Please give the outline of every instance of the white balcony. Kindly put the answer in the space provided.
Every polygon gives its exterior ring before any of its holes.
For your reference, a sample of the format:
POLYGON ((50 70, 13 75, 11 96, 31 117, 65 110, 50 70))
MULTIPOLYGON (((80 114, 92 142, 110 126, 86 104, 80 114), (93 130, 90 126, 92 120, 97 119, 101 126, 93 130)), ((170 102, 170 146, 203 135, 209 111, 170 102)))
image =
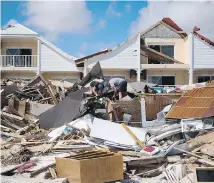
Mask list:
POLYGON ((13 70, 20 71, 29 71, 36 70, 37 68, 37 55, 1 55, 1 69, 4 71, 9 71, 13 70))

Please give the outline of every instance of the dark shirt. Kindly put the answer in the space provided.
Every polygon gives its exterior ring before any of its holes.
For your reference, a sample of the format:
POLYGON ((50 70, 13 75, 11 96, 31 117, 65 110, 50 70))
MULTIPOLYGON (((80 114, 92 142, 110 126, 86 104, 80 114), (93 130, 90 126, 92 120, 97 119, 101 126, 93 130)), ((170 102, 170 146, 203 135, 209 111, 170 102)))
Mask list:
POLYGON ((98 90, 98 86, 100 83, 96 81, 92 81, 90 84, 91 87, 96 87, 96 90, 98 90))

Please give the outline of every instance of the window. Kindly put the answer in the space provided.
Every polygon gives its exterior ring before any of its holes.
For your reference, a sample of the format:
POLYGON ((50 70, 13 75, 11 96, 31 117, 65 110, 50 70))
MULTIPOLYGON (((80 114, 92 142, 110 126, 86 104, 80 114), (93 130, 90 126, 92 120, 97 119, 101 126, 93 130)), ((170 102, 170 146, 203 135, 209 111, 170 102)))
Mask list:
POLYGON ((13 48, 8 48, 10 49, 6 49, 6 55, 9 55, 6 58, 6 65, 13 65, 13 58, 14 60, 14 66, 17 67, 26 67, 24 66, 30 67, 32 64, 32 56, 31 58, 32 53, 32 49, 13 48))
POLYGON ((174 58, 174 45, 149 45, 149 47, 155 50, 164 54, 173 58, 174 58))
POLYGON ((205 82, 212 80, 214 80, 214 76, 198 76, 197 80, 199 84, 200 83, 205 82))
POLYGON ((151 83, 159 85, 175 85, 175 76, 148 76, 148 82, 151 83))

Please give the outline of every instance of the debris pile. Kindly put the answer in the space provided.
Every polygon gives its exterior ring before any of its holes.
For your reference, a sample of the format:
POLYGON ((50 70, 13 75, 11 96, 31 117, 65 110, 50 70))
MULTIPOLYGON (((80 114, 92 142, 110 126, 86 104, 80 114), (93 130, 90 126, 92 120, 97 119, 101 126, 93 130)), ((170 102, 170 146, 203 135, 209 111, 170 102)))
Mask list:
POLYGON ((170 183, 179 182, 214 182, 214 167, 214 87, 210 85, 190 90, 175 100, 156 94, 156 100, 152 100, 152 105, 149 107, 147 96, 134 92, 129 92, 120 102, 113 97, 114 91, 109 91, 97 96, 88 96, 85 92, 91 81, 95 79, 102 79, 102 72, 97 64, 94 70, 79 83, 74 84, 72 88, 66 90, 57 88, 40 76, 25 85, 18 85, 10 91, 7 87, 17 83, 5 81, 5 86, 1 92, 2 96, 7 100, 7 105, 2 106, 1 115, 1 174, 3 182, 25 182, 29 181, 54 183, 71 182, 97 183, 114 181, 127 182, 166 182, 170 183), (154 106, 157 119, 154 120, 154 113, 146 108, 154 106), (157 102, 165 101, 156 108, 157 102), (148 121, 149 117, 153 120, 148 121))

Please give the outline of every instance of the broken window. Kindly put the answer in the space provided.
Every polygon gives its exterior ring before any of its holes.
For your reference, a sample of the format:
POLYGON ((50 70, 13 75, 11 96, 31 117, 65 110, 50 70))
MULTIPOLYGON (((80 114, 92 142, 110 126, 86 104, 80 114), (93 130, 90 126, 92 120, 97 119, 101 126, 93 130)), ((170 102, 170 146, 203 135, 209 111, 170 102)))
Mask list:
POLYGON ((167 85, 172 86, 170 85, 175 85, 175 76, 148 76, 148 81, 149 83, 153 83, 159 85, 167 85))
POLYGON ((214 80, 214 76, 198 76, 197 81, 199 83, 205 82, 209 81, 214 80))
POLYGON ((172 58, 174 58, 174 45, 149 45, 149 48, 155 49, 154 50, 162 53, 172 58))

